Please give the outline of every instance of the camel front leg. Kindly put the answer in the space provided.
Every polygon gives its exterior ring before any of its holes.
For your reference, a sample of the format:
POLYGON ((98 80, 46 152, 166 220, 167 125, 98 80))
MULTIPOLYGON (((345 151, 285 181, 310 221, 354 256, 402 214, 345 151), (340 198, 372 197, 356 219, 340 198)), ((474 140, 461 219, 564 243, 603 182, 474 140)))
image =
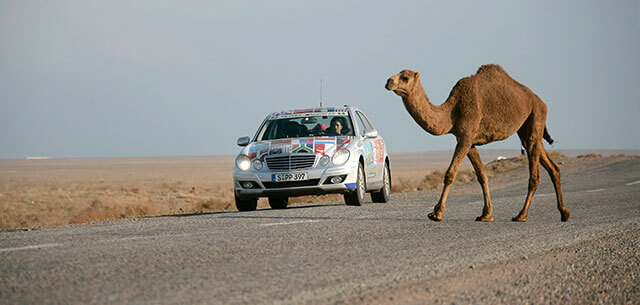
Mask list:
POLYGON ((464 158, 468 153, 471 146, 472 145, 466 142, 459 142, 456 146, 452 160, 450 165, 445 175, 444 180, 444 185, 442 193, 440 199, 438 203, 434 208, 433 212, 428 214, 428 218, 435 221, 442 221, 442 215, 445 209, 445 205, 448 194, 451 187, 455 179, 460 166, 464 158))
POLYGON ((474 168, 478 181, 480 184, 483 192, 484 202, 484 206, 482 215, 476 218, 476 221, 492 222, 494 220, 492 214, 492 207, 490 199, 490 195, 487 176, 486 172, 477 149, 475 146, 472 146, 469 151, 467 157, 471 162, 474 168))

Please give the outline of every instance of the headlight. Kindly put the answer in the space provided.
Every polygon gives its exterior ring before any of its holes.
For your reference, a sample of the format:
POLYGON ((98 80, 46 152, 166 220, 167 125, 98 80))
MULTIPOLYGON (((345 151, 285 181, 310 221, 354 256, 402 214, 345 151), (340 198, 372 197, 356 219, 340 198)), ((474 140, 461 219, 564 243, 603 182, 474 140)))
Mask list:
POLYGON ((236 159, 236 165, 240 170, 245 171, 249 169, 251 165, 251 162, 248 156, 246 155, 239 155, 236 159))
POLYGON ((252 160, 254 161, 252 162, 255 169, 258 170, 262 169, 263 165, 263 162, 259 159, 254 159, 256 160, 252 160))
POLYGON ((322 156, 319 162, 320 166, 326 166, 329 162, 331 158, 329 156, 325 155, 323 156, 322 156))
POLYGON ((350 152, 349 151, 345 149, 343 149, 336 151, 333 155, 332 159, 332 163, 335 165, 341 165, 347 162, 350 156, 350 152))

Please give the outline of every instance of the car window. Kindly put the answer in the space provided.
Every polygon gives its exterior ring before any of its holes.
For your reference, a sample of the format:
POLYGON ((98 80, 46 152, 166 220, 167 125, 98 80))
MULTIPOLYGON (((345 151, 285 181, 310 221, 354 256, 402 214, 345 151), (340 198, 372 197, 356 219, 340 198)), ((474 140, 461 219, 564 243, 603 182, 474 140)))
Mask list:
POLYGON ((339 135, 350 136, 354 135, 353 127, 351 121, 347 115, 326 115, 324 116, 310 116, 291 118, 281 118, 268 120, 262 127, 256 139, 259 141, 288 138, 324 136, 334 136, 339 135), (339 120, 341 129, 339 134, 331 131, 331 123, 339 120))
POLYGON ((359 111, 357 111, 357 116, 362 120, 364 125, 366 129, 375 129, 371 123, 365 115, 359 111))
POLYGON ((364 134, 365 126, 364 122, 363 122, 361 117, 359 115, 355 115, 356 119, 355 118, 356 125, 357 125, 361 135, 364 134))

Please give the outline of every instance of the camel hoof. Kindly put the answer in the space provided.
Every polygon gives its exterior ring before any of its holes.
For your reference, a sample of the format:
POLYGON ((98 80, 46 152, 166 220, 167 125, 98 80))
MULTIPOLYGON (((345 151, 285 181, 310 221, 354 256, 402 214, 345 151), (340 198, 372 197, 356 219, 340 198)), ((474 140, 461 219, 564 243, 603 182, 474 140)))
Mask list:
POLYGON ((571 214, 569 210, 565 210, 564 212, 561 212, 561 221, 564 222, 568 221, 569 217, 570 219, 570 214, 571 214))
POLYGON ((512 220, 514 222, 526 222, 526 217, 515 216, 517 217, 513 217, 512 220))
POLYGON ((492 222, 494 221, 493 216, 489 215, 491 216, 480 216, 476 218, 476 221, 485 222, 492 222))
POLYGON ((434 213, 429 213, 428 216, 428 218, 434 221, 438 222, 442 221, 442 218, 441 217, 437 217, 434 213))

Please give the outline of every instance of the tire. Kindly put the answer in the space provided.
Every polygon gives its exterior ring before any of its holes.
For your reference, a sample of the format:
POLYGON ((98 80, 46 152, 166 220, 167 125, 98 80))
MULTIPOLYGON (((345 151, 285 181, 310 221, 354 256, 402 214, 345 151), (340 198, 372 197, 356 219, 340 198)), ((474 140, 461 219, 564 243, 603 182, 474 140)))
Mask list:
POLYGON ((235 202, 237 210, 241 212, 248 211, 252 211, 256 210, 257 206, 257 203, 258 199, 256 198, 244 198, 236 196, 235 197, 235 202))
POLYGON ((288 197, 269 197, 268 200, 269 204, 272 209, 286 209, 288 204, 288 197))
POLYGON ((361 206, 364 202, 366 192, 365 191, 365 183, 363 165, 359 163, 356 181, 356 189, 350 193, 344 194, 344 200, 347 205, 356 206, 361 206))
POLYGON ((389 201, 390 197, 391 189, 390 172, 389 167, 387 163, 385 163, 383 170, 383 186, 381 190, 374 192, 371 193, 371 197, 373 202, 381 203, 385 203, 389 201))

